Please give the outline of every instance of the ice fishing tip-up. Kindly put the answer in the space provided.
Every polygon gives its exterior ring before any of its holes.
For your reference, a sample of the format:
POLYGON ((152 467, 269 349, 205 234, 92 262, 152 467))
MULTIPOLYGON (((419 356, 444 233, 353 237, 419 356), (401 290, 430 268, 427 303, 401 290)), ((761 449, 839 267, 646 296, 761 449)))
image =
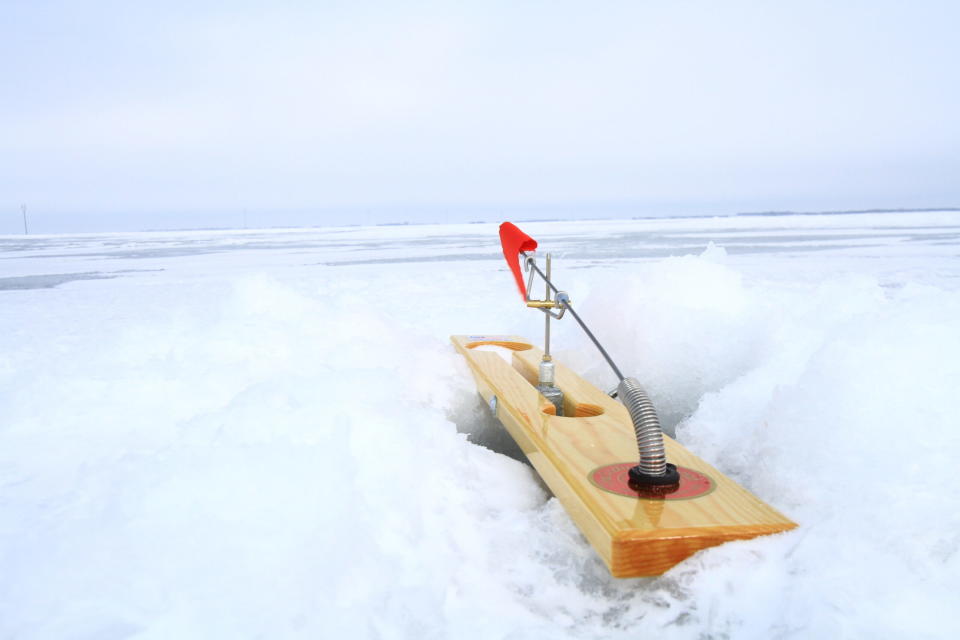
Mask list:
POLYGON ((555 368, 550 351, 550 319, 560 319, 568 311, 599 351, 614 372, 619 381, 616 395, 627 408, 633 423, 640 456, 639 464, 629 470, 630 481, 638 485, 651 486, 674 486, 680 481, 676 466, 667 462, 663 441, 663 435, 658 416, 648 395, 636 379, 625 377, 605 349, 573 308, 568 294, 558 289, 551 280, 551 254, 545 254, 545 272, 536 264, 536 260, 527 253, 537 250, 537 242, 510 222, 504 222, 500 227, 500 237, 504 255, 526 306, 545 312, 545 328, 544 351, 539 368, 537 390, 555 407, 557 416, 564 416, 564 393, 555 383, 555 368), (533 299, 531 293, 536 273, 546 282, 544 299, 533 299), (524 270, 529 273, 525 287, 519 263, 519 257, 523 258, 524 270))

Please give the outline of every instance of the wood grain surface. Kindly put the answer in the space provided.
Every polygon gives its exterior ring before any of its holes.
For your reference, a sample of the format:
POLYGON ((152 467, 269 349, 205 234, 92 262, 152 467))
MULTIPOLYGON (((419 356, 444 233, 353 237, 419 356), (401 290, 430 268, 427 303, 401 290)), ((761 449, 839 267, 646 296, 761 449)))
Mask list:
POLYGON ((589 474, 600 466, 637 461, 638 453, 631 420, 626 408, 561 364, 556 362, 556 383, 564 392, 564 417, 556 416, 554 407, 535 388, 542 351, 520 336, 452 336, 451 341, 469 363, 480 393, 488 403, 496 395, 496 415, 616 577, 658 576, 701 549, 729 541, 790 530, 797 525, 670 438, 664 435, 668 461, 706 475, 715 483, 715 489, 703 496, 682 500, 667 500, 618 495, 593 485, 589 474), (475 348, 482 345, 496 345, 513 351, 510 364, 497 353, 475 348))

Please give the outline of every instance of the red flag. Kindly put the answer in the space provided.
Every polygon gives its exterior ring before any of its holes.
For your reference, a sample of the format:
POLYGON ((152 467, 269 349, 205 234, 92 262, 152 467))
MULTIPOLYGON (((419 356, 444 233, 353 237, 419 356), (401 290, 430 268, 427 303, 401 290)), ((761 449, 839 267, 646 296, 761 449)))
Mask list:
POLYGON ((509 222, 505 222, 500 225, 499 232, 504 256, 514 276, 522 297, 526 299, 526 291, 520 267, 519 257, 520 251, 534 251, 537 247, 537 242, 528 236, 516 226, 509 222))

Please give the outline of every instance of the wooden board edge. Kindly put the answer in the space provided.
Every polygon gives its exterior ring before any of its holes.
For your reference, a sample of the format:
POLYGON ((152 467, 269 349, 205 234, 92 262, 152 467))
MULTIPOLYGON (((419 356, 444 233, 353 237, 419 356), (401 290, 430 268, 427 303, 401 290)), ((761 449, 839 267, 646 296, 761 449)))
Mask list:
POLYGON ((624 531, 615 536, 612 541, 610 569, 612 575, 619 578, 650 577, 660 575, 701 550, 736 540, 746 540, 768 535, 784 533, 798 527, 795 523, 788 521, 782 524, 757 525, 734 527, 700 527, 670 530, 670 536, 654 536, 647 532, 624 531))

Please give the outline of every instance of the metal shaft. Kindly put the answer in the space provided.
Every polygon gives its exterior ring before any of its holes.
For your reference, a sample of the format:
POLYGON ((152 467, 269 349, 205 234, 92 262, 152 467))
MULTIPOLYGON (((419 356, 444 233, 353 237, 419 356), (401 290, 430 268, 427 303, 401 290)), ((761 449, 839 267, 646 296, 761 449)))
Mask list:
POLYGON ((620 382, 624 380, 624 376, 614 362, 607 352, 569 303, 564 303, 565 308, 569 311, 600 352, 615 374, 620 382))
MULTIPOLYGON (((549 313, 545 313, 545 343, 544 360, 549 360, 551 357, 550 351, 551 325, 550 326, 551 316, 549 313)), ((546 256, 546 274, 545 281, 547 284, 545 288, 545 299, 549 302, 551 291, 549 281, 551 273, 551 254, 547 253, 546 256)))
MULTIPOLYGON (((607 352, 584 322, 574 310, 569 301, 563 300, 558 300, 571 314, 599 351, 620 381, 624 379, 623 375, 607 352)), ((549 275, 543 273, 532 260, 529 265, 546 281, 548 293, 551 289, 555 294, 560 292, 550 279, 549 275)), ((524 251, 520 253, 526 260, 527 256, 524 251)), ((549 323, 549 314, 547 314, 548 321, 549 323)))

